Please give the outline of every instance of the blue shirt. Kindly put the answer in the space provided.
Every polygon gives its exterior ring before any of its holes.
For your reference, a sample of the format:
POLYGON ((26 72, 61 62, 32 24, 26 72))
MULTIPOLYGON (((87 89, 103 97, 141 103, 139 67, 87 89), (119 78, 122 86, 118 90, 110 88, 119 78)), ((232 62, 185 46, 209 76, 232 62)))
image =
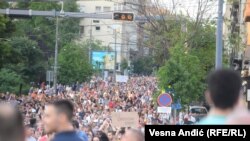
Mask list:
POLYGON ((76 131, 68 131, 66 132, 62 132, 55 134, 55 136, 53 140, 51 141, 85 141, 79 137, 76 131))
POLYGON ((206 117, 201 120, 198 124, 199 125, 221 125, 225 124, 226 120, 226 116, 218 115, 210 115, 206 117))
POLYGON ((88 141, 88 137, 86 133, 82 131, 77 131, 77 135, 82 139, 84 140, 82 141, 88 141))

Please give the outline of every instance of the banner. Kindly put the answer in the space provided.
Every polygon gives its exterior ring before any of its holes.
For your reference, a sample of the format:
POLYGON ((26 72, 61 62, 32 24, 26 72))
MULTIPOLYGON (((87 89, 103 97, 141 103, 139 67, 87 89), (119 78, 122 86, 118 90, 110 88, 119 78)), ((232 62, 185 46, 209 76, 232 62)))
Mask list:
POLYGON ((157 107, 157 113, 162 113, 171 114, 171 107, 157 107))
POLYGON ((128 76, 122 75, 116 75, 116 82, 124 83, 128 83, 127 82, 129 78, 128 76))
POLYGON ((95 69, 100 70, 104 69, 105 70, 113 70, 115 67, 115 52, 111 52, 99 51, 93 51, 92 54, 92 64, 94 68, 95 69))
POLYGON ((113 127, 132 127, 136 128, 138 126, 139 120, 139 116, 137 112, 112 112, 111 115, 112 119, 112 123, 113 127))

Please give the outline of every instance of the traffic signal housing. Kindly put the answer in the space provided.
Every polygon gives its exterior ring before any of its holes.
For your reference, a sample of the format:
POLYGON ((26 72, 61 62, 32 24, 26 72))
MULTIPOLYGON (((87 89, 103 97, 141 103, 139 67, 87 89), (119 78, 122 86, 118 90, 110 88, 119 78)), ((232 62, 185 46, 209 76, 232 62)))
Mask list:
POLYGON ((134 14, 132 13, 118 12, 114 12, 113 15, 113 20, 118 20, 129 21, 133 21, 134 19, 134 14))

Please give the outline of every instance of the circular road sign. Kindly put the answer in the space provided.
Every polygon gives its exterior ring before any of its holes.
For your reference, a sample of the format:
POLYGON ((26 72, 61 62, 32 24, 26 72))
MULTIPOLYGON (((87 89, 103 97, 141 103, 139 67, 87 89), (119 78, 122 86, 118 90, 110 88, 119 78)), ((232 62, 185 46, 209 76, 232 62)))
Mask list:
POLYGON ((172 101, 172 98, 170 94, 167 93, 159 95, 157 100, 159 105, 159 106, 163 106, 166 107, 170 105, 171 105, 172 101))

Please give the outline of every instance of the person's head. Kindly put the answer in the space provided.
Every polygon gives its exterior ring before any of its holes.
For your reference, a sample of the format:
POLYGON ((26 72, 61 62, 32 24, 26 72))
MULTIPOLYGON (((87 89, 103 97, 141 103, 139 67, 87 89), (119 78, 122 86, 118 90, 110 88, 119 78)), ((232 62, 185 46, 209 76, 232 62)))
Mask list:
POLYGON ((115 133, 113 131, 109 131, 107 135, 108 135, 108 139, 111 141, 113 140, 115 133))
POLYGON ((95 136, 92 138, 92 141, 100 141, 99 137, 95 136))
POLYGON ((9 105, 4 104, 0 104, 0 140, 3 141, 24 141, 25 139, 25 131, 23 119, 21 112, 19 112, 17 108, 14 108, 9 105))
MULTIPOLYGON (((103 132, 102 131, 98 131, 97 133, 97 137, 99 137, 99 140, 102 141, 109 141, 109 139, 107 135, 103 132)), ((93 139, 94 141, 94 138, 93 139)))
POLYGON ((75 130, 79 130, 79 122, 75 120, 74 121, 73 119, 72 124, 75 130))
POLYGON ((26 137, 29 137, 34 135, 34 127, 33 129, 32 125, 26 125, 25 129, 26 131, 26 137))
POLYGON ((144 141, 144 137, 143 133, 139 130, 134 129, 131 129, 127 130, 123 136, 122 135, 121 141, 144 141))
POLYGON ((88 137, 88 140, 91 141, 93 140, 94 135, 92 131, 88 131, 90 132, 86 132, 88 137))
POLYGON ((71 124, 71 123, 73 116, 74 107, 72 103, 70 101, 66 100, 60 100, 46 106, 43 119, 44 127, 46 132, 48 133, 52 133, 57 131, 59 127, 66 125, 71 124))
POLYGON ((238 101, 240 95, 241 85, 241 79, 240 75, 235 72, 236 71, 225 69, 220 69, 222 70, 217 70, 211 73, 209 76, 207 81, 208 85, 208 89, 206 93, 206 98, 209 104, 213 105, 214 107, 218 109, 225 110, 233 109, 236 105, 238 101))

